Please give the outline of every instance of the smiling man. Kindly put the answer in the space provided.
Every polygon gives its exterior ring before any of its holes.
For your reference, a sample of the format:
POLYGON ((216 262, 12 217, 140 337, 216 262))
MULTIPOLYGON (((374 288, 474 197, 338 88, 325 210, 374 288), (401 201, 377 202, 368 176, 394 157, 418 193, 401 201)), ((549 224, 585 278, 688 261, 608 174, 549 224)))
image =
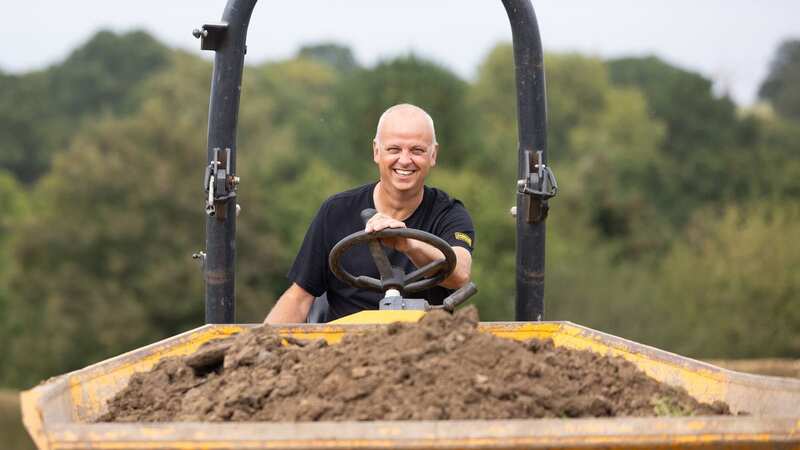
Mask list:
MULTIPOLYGON (((377 309, 382 294, 349 286, 337 279, 328 267, 328 255, 335 244, 344 237, 362 229, 369 233, 389 228, 414 228, 434 234, 452 246, 457 258, 455 271, 437 287, 415 294, 437 305, 454 290, 466 284, 470 280, 471 258, 475 235, 471 218, 461 202, 448 196, 444 191, 424 185, 426 176, 436 164, 438 149, 433 120, 425 111, 415 105, 401 104, 390 108, 380 117, 373 143, 373 159, 379 170, 379 180, 332 196, 323 203, 307 232, 303 243, 288 276, 292 284, 283 294, 265 319, 265 323, 295 323, 304 322, 315 299, 326 293, 329 309, 325 320, 331 320, 366 309, 377 309), (359 213, 365 208, 374 208, 378 212, 364 225, 359 213)), ((421 241, 402 238, 382 239, 383 245, 391 249, 388 256, 393 265, 404 267, 409 272, 443 256, 440 251, 421 241)), ((357 246, 343 256, 342 265, 349 273, 379 278, 378 272, 366 246, 357 246)))

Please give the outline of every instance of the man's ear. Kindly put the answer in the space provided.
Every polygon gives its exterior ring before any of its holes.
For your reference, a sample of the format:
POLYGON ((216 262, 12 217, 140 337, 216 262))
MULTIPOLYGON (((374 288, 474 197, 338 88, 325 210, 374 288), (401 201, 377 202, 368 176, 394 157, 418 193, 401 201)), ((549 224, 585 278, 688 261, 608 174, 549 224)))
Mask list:
POLYGON ((439 145, 440 144, 437 143, 433 144, 433 148, 431 154, 431 167, 435 166, 436 164, 436 160, 438 152, 439 145))
POLYGON ((379 161, 379 146, 377 140, 378 139, 373 139, 373 161, 376 163, 380 162, 379 161))

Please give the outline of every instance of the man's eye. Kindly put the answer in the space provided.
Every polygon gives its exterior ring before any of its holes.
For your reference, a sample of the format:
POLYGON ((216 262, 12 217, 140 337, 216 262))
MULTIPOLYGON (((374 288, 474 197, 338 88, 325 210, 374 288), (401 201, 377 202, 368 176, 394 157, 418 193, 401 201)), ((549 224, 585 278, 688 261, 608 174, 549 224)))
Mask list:
POLYGON ((392 154, 396 154, 396 153, 400 152, 400 149, 396 147, 389 147, 391 148, 387 148, 387 152, 392 154))
POLYGON ((421 155, 425 154, 425 149, 418 148, 415 148, 411 150, 414 155, 421 155))

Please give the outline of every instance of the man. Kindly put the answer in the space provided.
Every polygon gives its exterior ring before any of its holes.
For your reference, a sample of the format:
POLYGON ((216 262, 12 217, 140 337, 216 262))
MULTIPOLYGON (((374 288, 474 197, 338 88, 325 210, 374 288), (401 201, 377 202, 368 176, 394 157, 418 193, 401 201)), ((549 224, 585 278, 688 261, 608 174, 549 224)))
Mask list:
MULTIPOLYGON (((292 282, 265 319, 265 323, 299 323, 305 321, 314 299, 327 292, 329 307, 327 319, 331 320, 366 309, 376 309, 383 294, 348 286, 336 278, 328 267, 328 256, 333 246, 344 237, 362 229, 369 233, 389 228, 416 228, 439 236, 452 246, 457 258, 455 271, 438 286, 414 295, 439 305, 448 294, 469 282, 474 234, 471 218, 461 203, 440 190, 425 186, 424 181, 430 169, 435 166, 438 149, 433 121, 424 110, 408 103, 390 107, 380 118, 373 143, 373 158, 379 169, 379 181, 334 195, 324 202, 308 230, 301 248, 288 276, 292 282), (368 207, 378 211, 364 226, 360 212, 368 207)), ((441 252, 428 244, 412 239, 392 238, 382 240, 383 245, 390 248, 389 258, 393 265, 405 266, 408 272, 443 256, 441 252)), ((355 275, 366 275, 379 278, 378 272, 367 248, 365 244, 352 249, 342 257, 343 268, 355 275)))

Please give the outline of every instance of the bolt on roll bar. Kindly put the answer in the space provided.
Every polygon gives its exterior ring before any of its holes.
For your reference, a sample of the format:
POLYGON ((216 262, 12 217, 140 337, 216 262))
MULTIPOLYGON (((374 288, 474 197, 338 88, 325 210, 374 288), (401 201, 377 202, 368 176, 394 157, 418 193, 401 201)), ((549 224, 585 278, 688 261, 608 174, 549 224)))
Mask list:
MULTIPOLYGON (((239 180, 236 174, 236 133, 248 24, 257 0, 228 0, 221 22, 206 24, 192 33, 201 40, 201 49, 215 51, 209 110, 207 164, 204 180, 206 207, 206 253, 200 252, 194 256, 202 258, 205 283, 205 323, 233 323, 235 319, 235 235, 238 206, 235 201, 239 180)), ((516 209, 516 321, 542 320, 544 311, 545 221, 548 209, 548 201, 557 191, 555 178, 547 165, 546 100, 542 47, 536 17, 530 0, 502 0, 508 16, 512 31, 516 80, 519 147, 516 209)))

